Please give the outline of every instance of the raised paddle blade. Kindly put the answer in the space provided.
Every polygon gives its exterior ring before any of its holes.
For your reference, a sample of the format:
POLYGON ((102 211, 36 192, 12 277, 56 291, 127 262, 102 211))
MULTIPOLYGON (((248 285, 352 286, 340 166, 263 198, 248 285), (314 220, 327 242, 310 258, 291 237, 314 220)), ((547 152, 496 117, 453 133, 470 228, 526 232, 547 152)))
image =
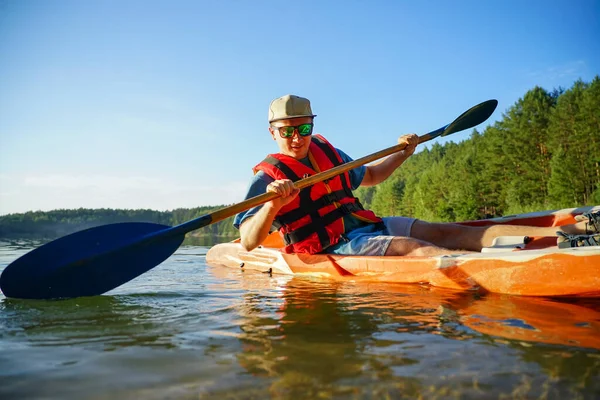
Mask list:
POLYGON ((64 298, 99 295, 125 283, 159 264, 171 255, 181 245, 185 234, 164 235, 172 228, 165 225, 150 223, 116 223, 92 228, 66 236, 44 245, 26 254, 7 266, 0 277, 0 287, 5 296, 15 298, 41 299, 64 298))
POLYGON ((449 124, 426 134, 419 137, 419 143, 423 143, 438 137, 442 137, 464 130, 474 127, 485 121, 490 117, 497 107, 498 101, 494 99, 480 103, 466 111, 449 124))
POLYGON ((498 100, 488 100, 477 105, 466 111, 445 128, 441 135, 442 137, 457 132, 474 127, 487 120, 495 110, 498 104, 498 100))

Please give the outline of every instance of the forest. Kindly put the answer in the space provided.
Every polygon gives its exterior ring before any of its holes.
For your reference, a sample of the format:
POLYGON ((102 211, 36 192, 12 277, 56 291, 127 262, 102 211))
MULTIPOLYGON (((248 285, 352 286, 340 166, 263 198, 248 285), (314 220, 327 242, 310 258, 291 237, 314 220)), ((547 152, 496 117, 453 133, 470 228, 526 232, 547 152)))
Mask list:
POLYGON ((436 144, 412 156, 384 182, 374 187, 360 188, 356 193, 366 207, 383 216, 404 215, 431 221, 448 222, 487 218, 525 212, 600 204, 600 79, 597 75, 590 84, 577 80, 570 89, 556 89, 550 92, 540 87, 531 89, 504 113, 502 119, 481 132, 474 129, 469 139, 459 143, 449 142, 444 145, 436 144))
MULTIPOLYGON (((501 119, 480 132, 474 128, 470 138, 459 143, 450 142, 430 146, 412 156, 384 182, 374 187, 360 188, 355 193, 365 207, 371 209, 381 216, 404 215, 431 221, 451 222, 486 218, 525 212, 600 204, 600 77, 596 76, 591 82, 576 81, 569 89, 558 88, 551 91, 536 86, 506 110, 501 119)), ((52 239, 83 229, 109 223, 139 221, 176 225, 226 206, 222 205, 167 211, 103 209, 56 210, 47 212, 36 211, 0 216, 0 238, 23 238, 52 239)), ((207 237, 230 240, 238 235, 232 224, 233 217, 194 231, 193 237, 207 237)))

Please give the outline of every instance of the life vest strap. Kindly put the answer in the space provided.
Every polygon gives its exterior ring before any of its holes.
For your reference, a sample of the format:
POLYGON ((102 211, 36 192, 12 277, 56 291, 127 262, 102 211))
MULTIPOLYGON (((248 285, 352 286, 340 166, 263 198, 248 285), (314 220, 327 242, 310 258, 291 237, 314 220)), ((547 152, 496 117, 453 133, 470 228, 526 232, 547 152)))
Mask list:
POLYGON ((322 208, 335 202, 339 202, 349 194, 343 189, 326 194, 315 200, 311 200, 303 202, 300 208, 295 209, 277 217, 277 221, 282 225, 288 225, 304 217, 308 213, 322 208))
MULTIPOLYGON (((304 240, 314 233, 319 231, 318 226, 315 230, 315 224, 323 227, 330 224, 346 215, 362 210, 360 206, 355 203, 346 203, 318 219, 293 231, 283 234, 284 240, 286 244, 293 244, 304 240)), ((328 245, 322 248, 328 247, 328 245)))
POLYGON ((269 156, 263 161, 265 162, 272 165, 280 170, 286 177, 294 182, 299 181, 301 178, 295 173, 293 169, 288 166, 283 162, 271 156, 269 156))
MULTIPOLYGON (((330 239, 326 229, 327 222, 322 220, 317 208, 311 208, 309 206, 307 212, 311 219, 312 223, 310 224, 313 230, 317 235, 320 243, 323 248, 327 247, 330 243, 330 239)), ((299 195, 300 199, 300 208, 303 208, 312 203, 311 194, 311 190, 302 190, 299 195)))
POLYGON ((330 146, 322 141, 318 136, 313 137, 313 141, 326 155, 333 164, 335 166, 337 166, 343 164, 343 162, 339 160, 337 155, 332 150, 330 146))

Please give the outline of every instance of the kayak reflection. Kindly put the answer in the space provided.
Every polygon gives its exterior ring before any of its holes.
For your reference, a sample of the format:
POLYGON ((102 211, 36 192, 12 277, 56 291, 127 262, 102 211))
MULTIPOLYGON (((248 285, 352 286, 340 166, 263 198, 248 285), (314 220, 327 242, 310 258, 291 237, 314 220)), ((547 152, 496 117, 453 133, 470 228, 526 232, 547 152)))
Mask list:
MULTIPOLYGON (((454 332, 448 324, 457 323, 485 335, 513 340, 600 349, 600 302, 596 299, 562 299, 462 292, 420 285, 379 283, 343 282, 301 277, 289 277, 281 287, 285 301, 282 324, 288 319, 302 320, 309 325, 321 322, 320 318, 332 316, 327 310, 334 309, 349 317, 353 325, 348 328, 355 328, 365 325, 375 328, 378 324, 401 320, 408 323, 404 328, 408 331, 417 329, 460 339, 467 331, 454 332)), ((210 267, 211 273, 222 276, 229 275, 229 268, 216 266, 210 267)), ((242 279, 241 284, 247 288, 256 284, 256 279, 242 279)), ((334 327, 336 319, 327 322, 327 326, 334 327)), ((245 272, 256 277, 257 272, 245 272)), ((341 334, 337 331, 331 337, 341 334)))
MULTIPOLYGON (((240 324, 243 333, 238 337, 242 343, 242 351, 237 355, 238 363, 255 376, 276 378, 271 388, 276 394, 307 395, 307 390, 315 390, 314 395, 325 386, 330 390, 344 391, 345 380, 373 377, 378 381, 401 385, 403 393, 421 395, 426 388, 428 370, 441 370, 439 363, 448 363, 448 370, 461 370, 469 355, 456 355, 465 349, 476 352, 479 357, 493 357, 497 354, 508 354, 502 365, 509 365, 515 356, 537 363, 547 373, 585 386, 598 376, 587 359, 590 349, 600 349, 600 303, 591 300, 571 302, 548 299, 462 292, 416 285, 344 282, 302 277, 271 278, 266 274, 236 271, 225 267, 211 267, 210 271, 217 276, 239 275, 240 284, 245 290, 243 306, 238 310, 243 318, 240 324), (265 304, 258 288, 261 284, 277 285, 282 301, 265 304), (466 344, 452 346, 458 341, 466 344), (509 348, 498 350, 498 346, 509 348), (278 311, 273 313, 274 304, 278 311)), ((511 371, 493 371, 491 380, 511 371)))

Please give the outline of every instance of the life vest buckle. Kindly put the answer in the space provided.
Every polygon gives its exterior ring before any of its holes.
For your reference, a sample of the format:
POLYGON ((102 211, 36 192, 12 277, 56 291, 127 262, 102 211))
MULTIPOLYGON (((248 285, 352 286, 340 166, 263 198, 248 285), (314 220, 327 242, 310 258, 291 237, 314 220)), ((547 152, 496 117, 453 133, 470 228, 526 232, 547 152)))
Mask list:
POLYGON ((340 201, 340 199, 338 195, 334 192, 330 193, 329 193, 321 197, 323 199, 325 204, 331 204, 337 201, 340 201))
POLYGON ((288 245, 292 243, 292 239, 289 233, 290 232, 287 232, 282 234, 283 238, 285 244, 288 245))
POLYGON ((347 215, 352 213, 356 211, 356 206, 353 204, 355 203, 344 203, 340 205, 339 209, 343 210, 343 215, 347 215))

